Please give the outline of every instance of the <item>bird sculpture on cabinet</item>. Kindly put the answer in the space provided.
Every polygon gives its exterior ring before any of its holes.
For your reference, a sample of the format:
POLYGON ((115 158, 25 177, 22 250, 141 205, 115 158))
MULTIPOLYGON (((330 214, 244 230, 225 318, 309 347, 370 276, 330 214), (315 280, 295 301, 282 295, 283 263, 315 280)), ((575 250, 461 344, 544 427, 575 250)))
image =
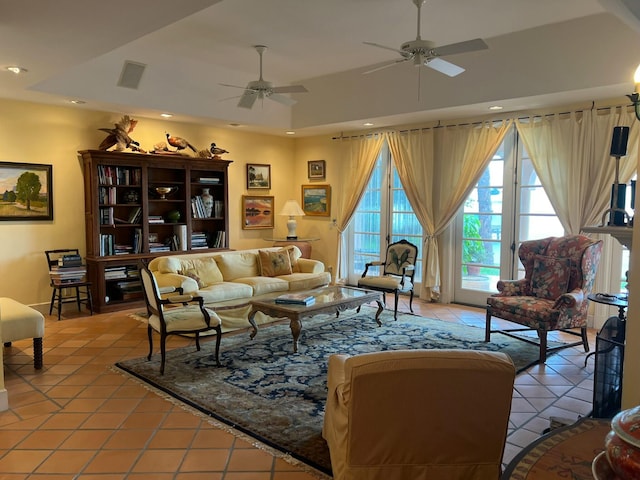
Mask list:
POLYGON ((196 148, 183 138, 175 136, 172 136, 168 133, 166 133, 167 142, 178 151, 182 150, 188 147, 193 151, 196 152, 196 148))
POLYGON ((145 153, 147 153, 140 148, 140 143, 132 139, 129 135, 134 129, 137 124, 137 120, 132 119, 128 115, 124 115, 119 122, 114 125, 115 128, 100 128, 99 130, 106 132, 109 134, 101 143, 98 148, 101 150, 107 150, 110 148, 115 146, 115 151, 122 151, 128 148, 134 151, 145 153))
POLYGON ((212 142, 210 147, 210 151, 213 156, 212 158, 217 160, 221 159, 221 155, 226 153, 230 153, 228 151, 215 145, 217 144, 212 142))

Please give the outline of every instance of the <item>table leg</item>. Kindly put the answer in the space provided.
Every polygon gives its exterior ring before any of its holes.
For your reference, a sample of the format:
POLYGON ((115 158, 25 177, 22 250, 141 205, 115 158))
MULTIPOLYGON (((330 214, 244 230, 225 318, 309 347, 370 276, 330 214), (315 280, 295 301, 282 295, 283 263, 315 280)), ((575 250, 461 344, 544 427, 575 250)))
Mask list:
POLYGON ((254 318, 257 312, 257 311, 252 309, 250 313, 249 312, 248 320, 252 327, 252 330, 250 334, 250 339, 253 339, 256 335, 258 331, 258 328, 254 318))
POLYGON ((296 354, 298 350, 298 341, 300 333, 302 329, 302 323, 300 319, 290 319, 290 328, 292 333, 293 339, 293 350, 296 354))
POLYGON ((378 325, 378 326, 382 326, 382 324, 379 318, 380 315, 384 309, 384 307, 383 303, 379 300, 377 300, 378 308, 377 313, 376 311, 375 319, 378 325))

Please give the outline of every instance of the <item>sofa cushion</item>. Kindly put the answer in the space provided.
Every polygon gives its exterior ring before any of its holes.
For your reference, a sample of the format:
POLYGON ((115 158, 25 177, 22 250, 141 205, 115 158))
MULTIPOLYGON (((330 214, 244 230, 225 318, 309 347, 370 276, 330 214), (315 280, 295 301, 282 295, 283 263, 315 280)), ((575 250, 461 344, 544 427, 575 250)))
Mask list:
POLYGON ((198 290, 207 286, 207 284, 205 284, 194 270, 183 270, 182 269, 181 274, 190 278, 197 282, 198 290))
POLYGON ((294 273, 277 277, 278 278, 287 282, 289 286, 289 290, 292 291, 306 290, 328 285, 331 280, 331 276, 329 272, 322 272, 314 274, 304 273, 294 273))
POLYGON ((292 268, 289 254, 287 250, 282 249, 277 251, 272 251, 260 250, 258 252, 261 271, 261 276, 272 277, 281 275, 292 274, 292 268))
POLYGON ((567 258, 539 255, 535 255, 533 268, 531 276, 531 291, 535 297, 554 300, 563 294, 567 292, 568 285, 571 272, 571 260, 567 258))
POLYGON ((202 296, 205 304, 241 299, 250 300, 253 294, 253 288, 249 285, 241 283, 231 282, 221 282, 198 290, 198 295, 202 296))
POLYGON ((248 285, 252 287, 254 296, 260 295, 273 292, 283 292, 289 290, 289 283, 281 278, 261 276, 255 277, 247 277, 235 279, 234 281, 248 285))
POLYGON ((257 257, 257 254, 253 252, 238 252, 236 253, 226 253, 218 255, 214 257, 222 274, 224 281, 229 282, 238 278, 259 276, 259 269, 257 257))
POLYGON ((214 258, 212 257, 198 257, 194 258, 183 258, 181 261, 181 272, 183 275, 194 274, 199 278, 199 283, 201 287, 215 284, 223 281, 223 276, 214 258))
POLYGON ((157 270, 161 273, 178 273, 182 268, 181 260, 178 259, 171 256, 164 256, 157 259, 157 270))

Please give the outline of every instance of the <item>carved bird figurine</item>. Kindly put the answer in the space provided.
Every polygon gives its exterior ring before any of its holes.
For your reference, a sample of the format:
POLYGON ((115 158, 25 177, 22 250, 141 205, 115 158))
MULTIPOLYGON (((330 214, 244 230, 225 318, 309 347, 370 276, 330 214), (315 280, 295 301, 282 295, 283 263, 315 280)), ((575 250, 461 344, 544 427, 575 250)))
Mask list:
POLYGON ((172 136, 168 133, 166 133, 167 142, 172 146, 178 151, 182 150, 188 147, 195 152, 197 151, 193 145, 192 145, 185 139, 180 137, 172 136))
POLYGON ((212 142, 210 147, 210 151, 213 156, 212 158, 215 159, 221 159, 220 155, 227 153, 229 153, 228 151, 215 145, 217 144, 212 142))
POLYGON ((137 124, 137 120, 131 119, 128 115, 124 115, 121 119, 112 129, 106 128, 100 128, 99 130, 106 132, 109 134, 101 143, 98 148, 101 150, 107 150, 115 145, 115 151, 122 151, 128 148, 134 151, 145 153, 142 149, 139 148, 140 143, 132 139, 129 135, 133 130, 137 124))

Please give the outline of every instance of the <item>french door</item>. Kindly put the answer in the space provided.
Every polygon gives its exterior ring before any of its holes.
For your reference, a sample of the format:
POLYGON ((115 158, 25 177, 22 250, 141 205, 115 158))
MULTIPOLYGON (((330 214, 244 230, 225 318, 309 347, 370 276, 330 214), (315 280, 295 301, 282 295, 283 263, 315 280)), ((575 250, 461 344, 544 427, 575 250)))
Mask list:
MULTIPOLYGON (((385 146, 381 151, 363 197, 357 208, 348 230, 348 261, 348 283, 356 284, 364 269, 366 263, 381 260, 388 245, 401 239, 405 239, 418 247, 418 257, 415 278, 416 285, 414 291, 418 295, 421 282, 422 256, 422 228, 407 198, 387 147, 385 146)), ((369 269, 369 272, 379 273, 379 269, 369 269)))
POLYGON ((522 241, 550 236, 563 236, 564 230, 542 186, 524 146, 513 128, 506 136, 472 192, 468 197, 456 218, 455 229, 455 274, 454 301, 473 305, 484 306, 488 295, 497 292, 496 286, 499 279, 515 279, 524 277, 524 269, 517 256, 517 248, 522 241))

